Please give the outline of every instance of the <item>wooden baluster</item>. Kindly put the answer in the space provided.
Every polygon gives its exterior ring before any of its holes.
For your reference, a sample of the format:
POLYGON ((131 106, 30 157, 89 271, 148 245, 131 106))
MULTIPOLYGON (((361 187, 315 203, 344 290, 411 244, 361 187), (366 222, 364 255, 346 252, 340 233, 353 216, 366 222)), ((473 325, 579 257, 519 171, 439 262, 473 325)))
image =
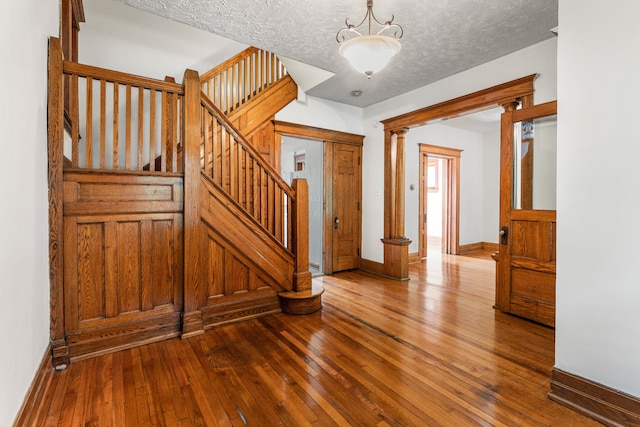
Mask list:
POLYGON ((203 118, 202 122, 203 130, 203 166, 202 168, 207 176, 211 176, 211 170, 208 159, 208 156, 211 149, 210 133, 211 119, 212 118, 209 112, 203 109, 203 118))
POLYGON ((93 98, 92 93, 93 83, 92 78, 86 78, 86 138, 85 145, 86 155, 85 168, 92 169, 92 147, 93 143, 92 139, 93 135, 93 125, 92 127, 93 119, 92 115, 93 109, 93 98))
POLYGON ((156 90, 150 90, 150 94, 149 131, 149 171, 155 171, 156 147, 156 90))
POLYGON ((126 115, 125 119, 126 123, 125 138, 125 170, 131 170, 131 86, 127 84, 125 88, 125 107, 126 115))
MULTIPOLYGON (((163 141, 162 155, 161 168, 163 172, 170 172, 174 173, 178 172, 177 159, 176 121, 176 111, 177 95, 170 92, 163 92, 163 124, 164 128, 162 137, 163 141)), ((175 83, 175 78, 167 76, 164 80, 170 83, 175 83)))
POLYGON ((115 170, 119 169, 119 154, 118 150, 119 130, 119 86, 118 82, 113 82, 113 106, 114 110, 113 115, 113 141, 112 145, 113 153, 113 169, 115 170))
POLYGON ((216 118, 212 116, 212 123, 213 127, 212 134, 213 139, 212 144, 212 160, 213 164, 212 169, 212 176, 216 184, 221 185, 221 162, 218 160, 221 159, 221 129, 216 118))
POLYGON ((237 162, 238 152, 238 145, 236 139, 230 136, 229 157, 229 189, 231 197, 237 202, 239 199, 238 178, 237 162))
POLYGON ((293 291, 298 292, 311 290, 311 274, 309 271, 309 256, 308 252, 309 244, 308 201, 308 186, 306 180, 302 179, 294 179, 292 183, 292 187, 295 192, 294 208, 292 212, 292 228, 293 234, 292 249, 295 256, 295 262, 293 284, 293 291))
POLYGON ((276 186, 274 180, 267 174, 266 179, 267 177, 268 202, 268 211, 267 215, 268 223, 268 230, 272 233, 270 234, 275 234, 275 229, 276 217, 275 213, 276 199, 276 186))
POLYGON ((106 80, 100 80, 100 116, 99 120, 100 124, 100 151, 99 166, 101 170, 105 169, 106 147, 106 80))
POLYGON ((71 100, 70 98, 71 106, 72 134, 72 167, 77 168, 79 167, 79 115, 78 82, 78 75, 73 74, 71 81, 71 100))
POLYGON ((283 230, 282 226, 283 218, 283 192, 280 186, 276 185, 275 187, 274 196, 274 235, 278 241, 284 244, 283 239, 283 230))
POLYGON ((261 191, 260 212, 260 216, 261 222, 264 227, 268 229, 268 222, 267 222, 269 218, 268 205, 269 200, 268 195, 268 184, 267 179, 268 177, 264 168, 260 167, 261 181, 261 191))
MULTIPOLYGON (((181 142, 183 116, 182 115, 184 98, 173 92, 171 97, 172 103, 172 112, 173 112, 171 124, 173 129, 170 147, 171 172, 177 173, 180 172, 178 163, 178 146, 181 142)), ((182 161, 179 167, 182 168, 182 161)))
POLYGON ((250 57, 251 62, 250 77, 251 82, 250 83, 250 93, 252 97, 255 96, 256 92, 256 73, 257 53, 254 52, 250 57))
POLYGON ((271 86, 275 81, 276 80, 275 75, 275 54, 271 53, 270 56, 270 66, 271 64, 270 71, 269 86, 271 86))
POLYGON ((168 93, 163 91, 161 97, 161 133, 160 137, 161 153, 161 163, 160 170, 163 172, 167 172, 167 133, 168 135, 167 126, 167 120, 168 98, 168 93))
POLYGON ((295 206, 294 200, 291 197, 287 196, 287 219, 286 223, 287 235, 287 240, 286 245, 293 253, 293 210, 295 206))
POLYGON ((143 165, 144 143, 144 89, 139 86, 138 91, 138 150, 137 170, 143 170, 144 164, 143 165))
POLYGON ((259 222, 261 222, 260 213, 260 201, 262 200, 261 181, 261 170, 256 160, 252 158, 253 190, 253 217, 259 222))

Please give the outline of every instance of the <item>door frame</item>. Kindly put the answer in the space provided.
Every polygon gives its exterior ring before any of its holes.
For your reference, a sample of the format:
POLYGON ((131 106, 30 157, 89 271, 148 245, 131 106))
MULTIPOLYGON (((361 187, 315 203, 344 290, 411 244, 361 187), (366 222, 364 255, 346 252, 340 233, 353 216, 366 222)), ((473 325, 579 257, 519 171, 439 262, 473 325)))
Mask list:
POLYGON ((420 156, 419 221, 421 225, 419 236, 419 256, 424 259, 427 255, 427 247, 426 224, 424 220, 426 213, 426 201, 428 192, 427 183, 427 178, 424 173, 425 169, 424 164, 428 162, 429 157, 441 159, 448 165, 444 168, 443 179, 441 185, 443 189, 443 233, 442 233, 444 253, 455 255, 459 253, 460 200, 460 158, 463 150, 420 143, 419 148, 420 156))
MULTIPOLYGON (((281 121, 274 120, 275 144, 279 147, 282 143, 282 136, 288 136, 320 141, 324 144, 324 157, 323 161, 324 167, 323 212, 323 269, 325 274, 333 274, 333 197, 333 171, 332 162, 326 160, 332 158, 335 144, 348 144, 362 148, 364 139, 363 135, 354 134, 281 121)), ((361 236, 362 208, 358 212, 359 231, 358 235, 359 243, 358 247, 361 248, 361 236)), ((362 179, 362 171, 360 165, 359 194, 358 204, 362 207, 362 191, 361 187, 362 179)))

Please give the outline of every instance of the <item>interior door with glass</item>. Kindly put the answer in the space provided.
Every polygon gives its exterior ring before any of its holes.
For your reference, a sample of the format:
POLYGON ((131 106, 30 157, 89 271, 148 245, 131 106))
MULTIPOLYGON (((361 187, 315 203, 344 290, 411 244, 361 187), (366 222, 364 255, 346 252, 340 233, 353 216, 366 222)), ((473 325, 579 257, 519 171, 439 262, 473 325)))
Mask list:
POLYGON ((496 308, 550 326, 555 326, 556 238, 556 177, 557 105, 554 101, 547 103, 503 113, 501 121, 500 227, 500 247, 498 257, 496 288, 496 308))

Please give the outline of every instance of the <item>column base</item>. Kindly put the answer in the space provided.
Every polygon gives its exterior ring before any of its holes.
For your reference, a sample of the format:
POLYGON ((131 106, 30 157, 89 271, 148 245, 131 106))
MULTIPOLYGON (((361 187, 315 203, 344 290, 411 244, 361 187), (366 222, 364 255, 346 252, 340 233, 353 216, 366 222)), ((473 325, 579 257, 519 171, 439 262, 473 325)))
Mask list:
POLYGON ((381 239, 384 246, 384 275, 397 280, 409 280, 408 269, 409 261, 408 248, 411 242, 411 240, 404 237, 397 238, 381 239))

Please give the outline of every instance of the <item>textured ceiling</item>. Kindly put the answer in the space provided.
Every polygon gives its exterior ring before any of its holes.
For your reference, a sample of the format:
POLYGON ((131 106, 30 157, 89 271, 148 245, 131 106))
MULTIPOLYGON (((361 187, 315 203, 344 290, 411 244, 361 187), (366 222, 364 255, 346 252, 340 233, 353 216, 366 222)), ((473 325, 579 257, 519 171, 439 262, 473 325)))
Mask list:
POLYGON ((558 25, 558 0, 375 0, 373 10, 378 20, 385 21, 395 16, 394 22, 403 26, 402 49, 387 67, 369 80, 355 71, 339 54, 335 35, 344 25, 345 18, 356 24, 365 16, 367 0, 118 0, 122 3, 250 45, 274 52, 280 55, 336 74, 332 77, 307 91, 309 95, 357 106, 364 107, 409 91, 552 37, 550 29, 558 25), (363 92, 359 98, 349 95, 355 89, 363 92))

